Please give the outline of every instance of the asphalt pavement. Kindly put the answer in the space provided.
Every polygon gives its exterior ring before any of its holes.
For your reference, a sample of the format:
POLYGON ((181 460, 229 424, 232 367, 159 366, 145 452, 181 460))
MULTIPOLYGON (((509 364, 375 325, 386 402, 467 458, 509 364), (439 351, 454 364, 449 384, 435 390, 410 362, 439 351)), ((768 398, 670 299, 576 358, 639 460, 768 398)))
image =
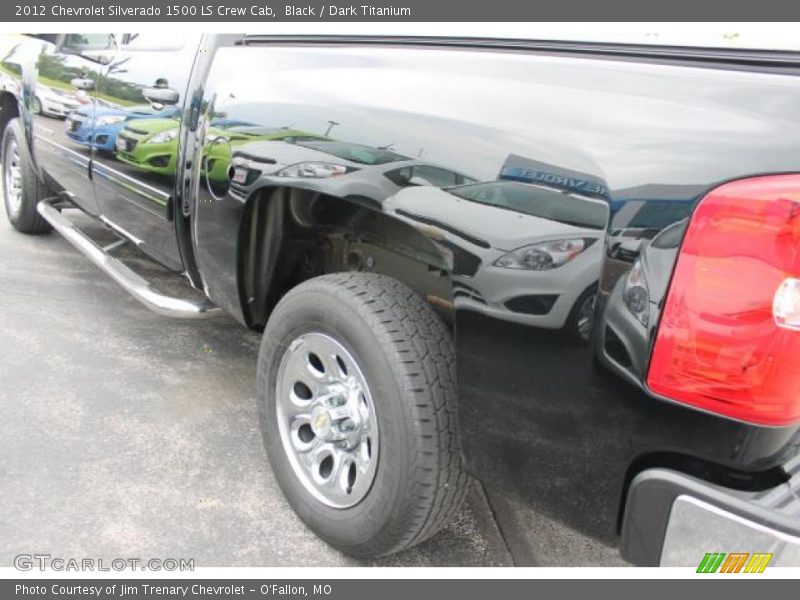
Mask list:
MULTIPOLYGON (((614 553, 495 494, 491 508, 481 487, 473 484, 467 503, 448 527, 433 539, 409 551, 375 561, 357 561, 331 548, 306 529, 283 498, 266 460, 256 416, 255 369, 259 338, 227 316, 200 322, 175 320, 149 312, 57 234, 27 236, 14 231, 0 209, 0 507, 0 566, 11 566, 17 554, 49 553, 53 556, 100 558, 193 558, 196 566, 489 566, 532 565, 623 565, 614 553)), ((154 263, 125 247, 118 251, 128 264, 164 289, 184 285, 154 263)), ((116 239, 102 227, 74 209, 67 212, 98 240, 107 243, 116 239)))
MULTIPOLYGON (((11 566, 16 554, 48 553, 54 556, 105 558, 194 558, 196 566, 446 566, 509 565, 513 563, 480 489, 475 487, 462 511, 439 536, 409 551, 376 561, 358 561, 343 555, 314 536, 297 518, 281 494, 266 460, 256 416, 255 370, 259 336, 226 317, 195 323, 158 316, 144 308, 57 234, 26 236, 13 231, 2 210, 0 225, 0 513, 0 566, 11 566)), ((158 266, 129 252, 132 266, 166 286, 174 285, 158 266)), ((68 211, 101 239, 113 240, 104 230, 76 211, 68 211)))

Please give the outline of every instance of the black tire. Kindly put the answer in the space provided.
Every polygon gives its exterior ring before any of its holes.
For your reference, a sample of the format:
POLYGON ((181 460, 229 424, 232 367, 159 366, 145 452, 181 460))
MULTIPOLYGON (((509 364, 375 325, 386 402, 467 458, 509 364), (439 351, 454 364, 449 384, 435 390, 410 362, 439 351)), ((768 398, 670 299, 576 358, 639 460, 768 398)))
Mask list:
POLYGON ((573 306, 564 327, 564 331, 569 342, 574 345, 579 346, 585 346, 589 342, 594 323, 594 316, 588 326, 588 333, 582 329, 581 321, 582 315, 582 311, 586 306, 587 302, 592 302, 590 309, 594 312, 597 293, 598 291, 598 284, 594 283, 586 289, 576 301, 573 306))
POLYGON ((44 114, 41 101, 38 97, 34 97, 33 101, 32 110, 33 113, 38 115, 42 115, 44 114))
POLYGON ((382 275, 363 273, 343 273, 317 277, 294 288, 278 303, 266 327, 260 349, 258 369, 258 398, 261 425, 268 456, 278 483, 296 513, 317 535, 349 556, 372 557, 394 553, 420 543, 437 533, 457 510, 466 494, 468 477, 462 469, 455 410, 455 366, 452 336, 439 318, 421 298, 402 283, 382 275), (348 508, 331 508, 313 497, 294 473, 281 441, 277 423, 275 391, 279 365, 291 341, 308 332, 322 333, 340 342, 356 359, 373 392, 380 439, 377 470, 368 494, 356 505, 348 508))
POLYGON ((45 197, 45 189, 35 172, 19 118, 10 120, 4 132, 2 141, 3 173, 3 199, 8 218, 14 228, 22 233, 37 234, 50 232, 52 228, 39 214, 36 207, 39 201, 45 197), (18 160, 18 165, 21 175, 21 200, 18 204, 11 201, 11 191, 9 187, 9 178, 5 175, 10 168, 14 146, 18 160))

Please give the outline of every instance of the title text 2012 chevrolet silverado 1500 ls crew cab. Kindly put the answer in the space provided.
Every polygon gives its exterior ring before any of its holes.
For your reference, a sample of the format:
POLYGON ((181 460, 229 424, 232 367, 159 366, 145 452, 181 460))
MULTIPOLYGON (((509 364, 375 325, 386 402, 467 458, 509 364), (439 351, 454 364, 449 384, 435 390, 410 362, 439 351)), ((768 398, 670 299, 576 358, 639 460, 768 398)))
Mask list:
POLYGON ((224 310, 247 327, 263 331, 256 387, 267 454, 284 494, 303 521, 324 540, 352 555, 381 555, 405 549, 435 534, 460 505, 470 475, 587 535, 618 547, 635 564, 698 564, 705 552, 772 552, 774 565, 800 563, 800 54, 768 52, 462 39, 206 36, 178 32, 168 39, 156 34, 19 36, 2 39, 5 80, 0 103, 5 208, 20 233, 44 233, 54 228, 143 303, 165 315, 202 318, 224 310), (203 293, 203 300, 164 295, 70 222, 74 207, 94 217, 203 293), (92 99, 62 120, 34 113, 37 88, 80 89, 92 99), (124 121, 110 152, 92 135, 124 121))

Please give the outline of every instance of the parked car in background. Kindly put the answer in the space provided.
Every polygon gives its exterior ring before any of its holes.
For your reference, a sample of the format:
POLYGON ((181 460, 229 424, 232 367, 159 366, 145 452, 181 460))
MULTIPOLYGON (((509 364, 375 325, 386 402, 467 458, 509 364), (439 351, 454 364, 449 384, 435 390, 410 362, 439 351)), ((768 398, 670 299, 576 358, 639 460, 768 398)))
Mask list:
POLYGON ((608 257, 626 259, 630 262, 638 256, 641 247, 649 241, 654 236, 658 234, 660 230, 656 228, 645 229, 643 228, 618 228, 609 232, 607 240, 608 257))
POLYGON ((550 330, 562 330, 569 339, 578 344, 588 343, 592 329, 599 268, 603 254, 603 241, 609 217, 608 204, 600 200, 560 191, 544 185, 511 181, 491 181, 438 189, 434 187, 408 187, 387 200, 384 209, 415 226, 433 222, 449 224, 438 243, 446 243, 445 251, 454 254, 454 281, 453 300, 457 307, 485 314, 497 319, 550 330))
POLYGON ((50 117, 65 118, 69 112, 77 108, 83 104, 76 96, 75 92, 67 91, 56 88, 45 86, 37 86, 33 99, 32 110, 33 113, 50 117))
POLYGON ((135 120, 151 118, 157 115, 161 118, 168 118, 176 116, 181 109, 174 107, 167 107, 161 110, 156 110, 149 105, 138 105, 127 108, 115 108, 98 104, 97 106, 83 106, 71 112, 67 115, 65 126, 65 133, 71 139, 83 145, 95 148, 104 152, 112 153, 116 151, 117 136, 127 123, 135 120))
POLYGON ((176 118, 151 118, 140 120, 132 124, 126 124, 117 136, 116 145, 117 159, 143 170, 154 173, 171 175, 175 174, 180 120, 176 118))
MULTIPOLYGON (((180 120, 175 117, 160 117, 151 119, 145 119, 123 127, 116 146, 119 160, 146 171, 164 175, 173 175, 175 171, 180 120)), ((323 138, 306 132, 287 128, 259 127, 236 119, 213 119, 206 134, 206 156, 202 162, 204 170, 209 168, 209 177, 216 180, 227 179, 231 156, 231 148, 256 140, 286 140, 323 138)))
POLYGON ((240 193, 246 193, 246 187, 269 185, 298 187, 323 193, 340 198, 347 198, 376 207, 380 207, 385 199, 407 186, 451 186, 473 183, 477 180, 454 170, 405 156, 389 149, 336 140, 303 138, 286 141, 270 141, 247 143, 232 154, 232 181, 240 193))
MULTIPOLYGON (((215 119, 213 123, 214 131, 209 132, 206 136, 203 170, 207 177, 208 181, 216 185, 222 185, 222 189, 227 189, 227 184, 232 176, 231 165, 234 150, 256 141, 283 141, 287 143, 296 143, 305 141, 328 140, 325 136, 295 129, 288 127, 271 127, 248 124, 246 125, 235 122, 228 124, 229 120, 215 119)), ((246 157, 246 150, 239 154, 246 157)))

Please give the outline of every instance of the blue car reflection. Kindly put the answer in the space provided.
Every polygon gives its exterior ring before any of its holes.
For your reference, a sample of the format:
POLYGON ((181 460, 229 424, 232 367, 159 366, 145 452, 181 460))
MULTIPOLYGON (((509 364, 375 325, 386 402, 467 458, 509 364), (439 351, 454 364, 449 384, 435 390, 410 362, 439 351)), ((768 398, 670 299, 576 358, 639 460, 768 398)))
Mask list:
POLYGON ((111 153, 116 152, 116 144, 117 136, 128 121, 145 118, 171 118, 179 115, 180 111, 179 107, 167 107, 158 111, 147 105, 138 105, 126 108, 105 107, 97 105, 94 111, 94 121, 91 117, 92 106, 82 107, 71 112, 67 115, 65 126, 66 135, 72 140, 83 145, 111 153))

